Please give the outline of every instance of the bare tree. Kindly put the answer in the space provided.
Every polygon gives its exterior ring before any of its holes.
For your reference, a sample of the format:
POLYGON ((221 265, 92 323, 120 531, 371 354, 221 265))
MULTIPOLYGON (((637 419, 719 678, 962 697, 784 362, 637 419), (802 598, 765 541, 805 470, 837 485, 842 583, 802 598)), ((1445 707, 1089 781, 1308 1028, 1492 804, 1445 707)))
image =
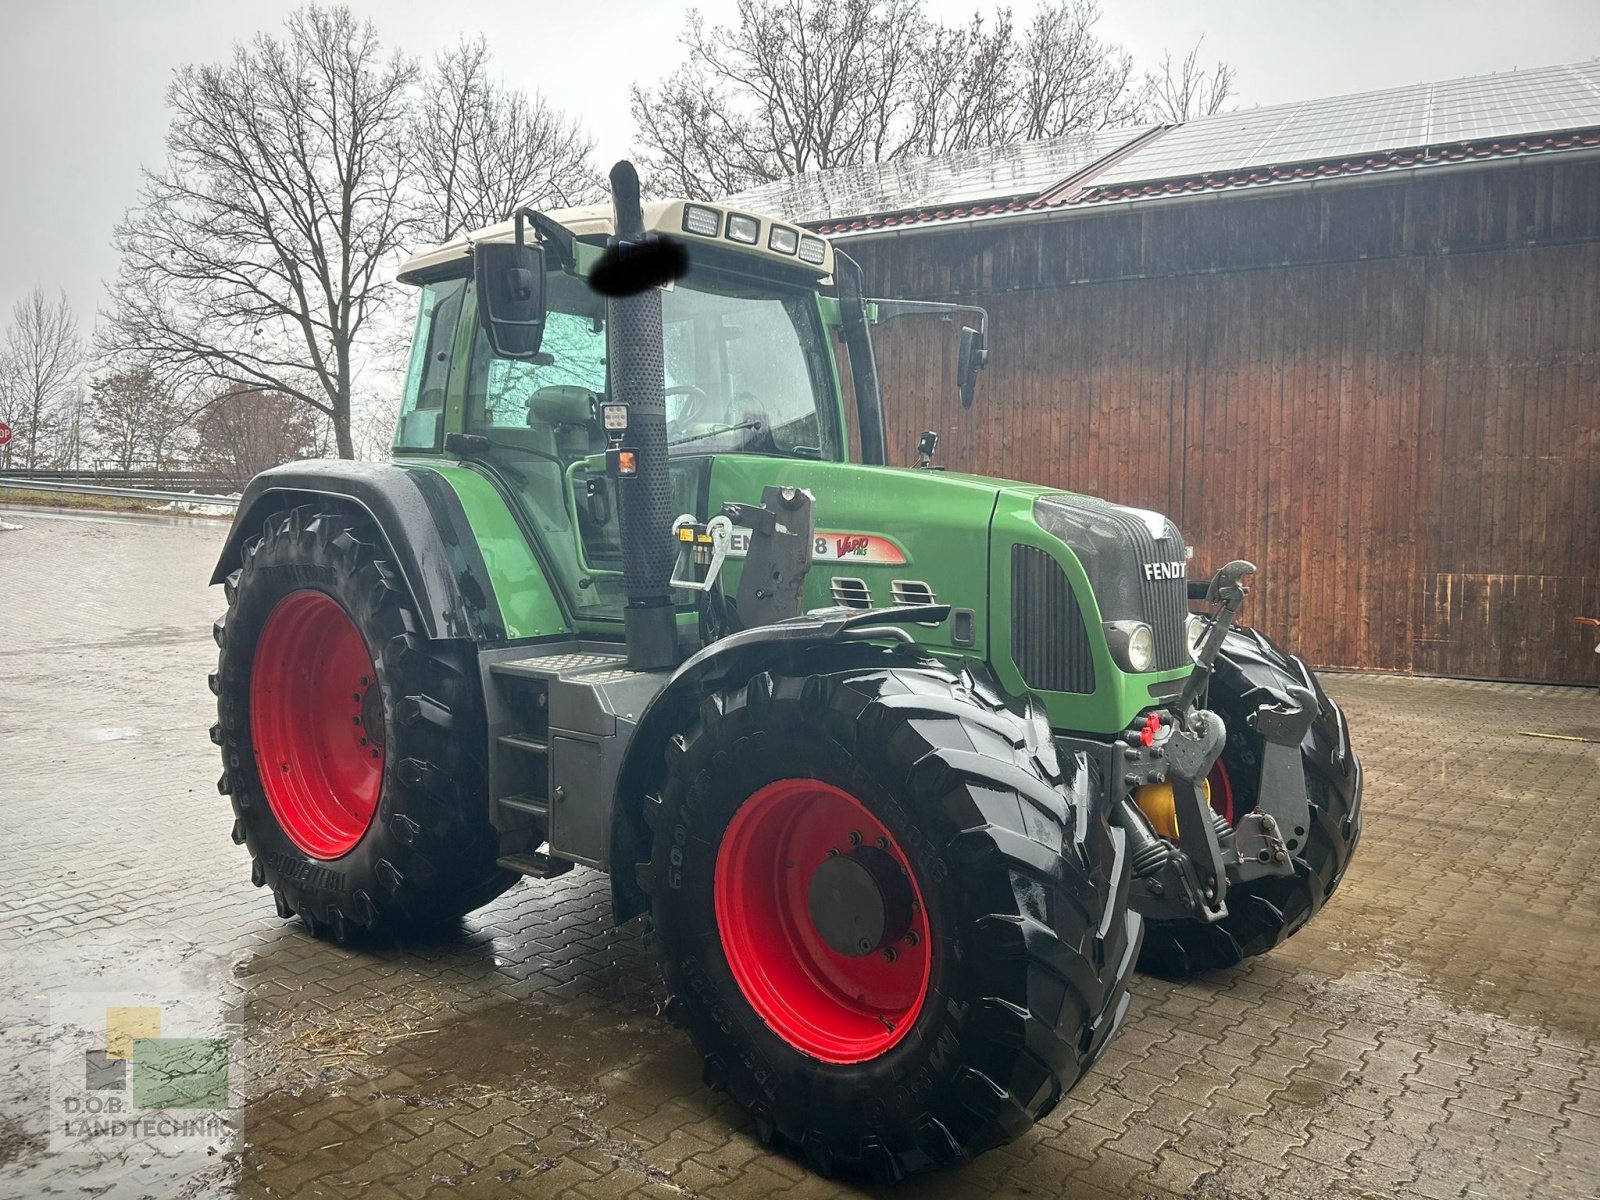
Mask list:
POLYGON ((116 233, 122 261, 109 320, 102 326, 101 349, 122 361, 146 361, 167 383, 207 381, 237 392, 259 389, 286 396, 329 418, 340 456, 353 455, 350 425, 354 349, 370 317, 384 304, 388 276, 411 219, 405 207, 408 92, 417 76, 414 63, 383 52, 374 26, 357 22, 348 9, 310 6, 289 15, 283 40, 261 33, 222 65, 180 68, 166 98, 173 111, 165 170, 146 171, 141 200, 116 233))
POLYGON ((121 470, 130 470, 147 463, 157 471, 171 466, 183 441, 192 429, 192 412, 160 380, 148 365, 141 365, 109 373, 92 383, 89 422, 101 458, 121 470))
POLYGON ((322 451, 318 414, 295 397, 280 393, 229 390, 221 393, 201 412, 197 425, 196 458, 202 466, 241 488, 260 471, 290 461, 315 456, 322 451))
POLYGON ((1004 144, 1015 139, 1018 99, 1017 72, 1019 52, 1009 9, 1000 9, 987 28, 982 13, 977 12, 965 27, 927 26, 917 42, 909 108, 913 119, 913 137, 906 150, 913 153, 931 155, 976 147, 1004 144))
POLYGON ((1175 124, 1219 112, 1235 92, 1236 74, 1232 67, 1218 60, 1209 71, 1200 66, 1198 59, 1202 37, 1179 64, 1175 65, 1170 51, 1164 55, 1160 70, 1147 73, 1145 78, 1146 110, 1150 118, 1159 122, 1175 124))
POLYGON ((19 464, 28 469, 59 465, 59 460, 73 457, 73 418, 81 390, 82 349, 77 320, 64 293, 52 304, 38 286, 24 299, 15 304, 0 356, 0 419, 13 427, 14 440, 6 450, 5 465, 19 464))
POLYGON ((504 219, 520 205, 558 207, 587 202, 601 196, 600 180, 591 160, 595 143, 577 122, 539 97, 508 88, 490 76, 488 47, 482 36, 437 55, 432 72, 423 81, 423 93, 411 126, 419 202, 419 231, 427 241, 444 242, 462 232, 504 219))
POLYGON ((1133 63, 1126 51, 1101 41, 1096 32, 1100 17, 1099 0, 1057 0, 1038 9, 1023 40, 1019 62, 1017 140, 1059 137, 1134 122, 1139 118, 1139 99, 1132 86, 1133 63))
POLYGON ((1087 132, 1140 119, 1142 98, 1129 54, 1099 37, 1099 0, 1052 0, 1037 11, 1025 30, 1016 30, 1009 9, 975 13, 963 26, 944 25, 927 17, 921 0, 739 0, 736 25, 710 27, 692 11, 683 38, 688 60, 654 89, 634 85, 631 98, 641 159, 653 190, 713 199, 764 181, 813 170, 1087 132))
POLYGON ((689 61, 656 91, 635 85, 630 94, 647 181, 654 189, 707 197, 785 175, 894 157, 916 146, 910 85, 926 23, 918 0, 739 0, 737 25, 708 27, 698 11, 691 11, 683 38, 689 61))

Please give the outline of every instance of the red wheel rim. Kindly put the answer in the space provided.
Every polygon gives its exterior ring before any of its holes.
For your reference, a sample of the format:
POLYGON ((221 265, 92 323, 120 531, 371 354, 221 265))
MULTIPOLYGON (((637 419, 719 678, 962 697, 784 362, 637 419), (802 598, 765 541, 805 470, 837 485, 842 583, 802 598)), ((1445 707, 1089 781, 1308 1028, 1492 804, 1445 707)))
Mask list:
POLYGON ((251 730, 258 767, 267 802, 290 841, 314 859, 335 859, 349 852, 361 839, 372 820, 382 787, 384 760, 383 710, 375 670, 362 635, 344 609, 325 592, 300 589, 282 598, 269 614, 255 650, 251 687, 251 730))
POLYGON ((1231 827, 1235 822, 1235 817, 1233 793, 1227 770, 1219 757, 1207 777, 1209 803, 1213 810, 1223 816, 1231 827))
POLYGON ((889 831, 861 803, 839 788, 813 779, 789 779, 768 784, 746 799, 730 823, 718 851, 714 877, 715 914, 723 950, 742 993, 767 1025, 789 1045, 822 1061, 843 1065, 878 1058, 906 1036, 926 1002, 932 963, 927 915, 910 864, 889 831), (904 933, 883 947, 861 955, 844 955, 827 943, 813 921, 808 896, 814 873, 831 854, 848 855, 872 847, 887 855, 909 884, 910 918, 904 933))

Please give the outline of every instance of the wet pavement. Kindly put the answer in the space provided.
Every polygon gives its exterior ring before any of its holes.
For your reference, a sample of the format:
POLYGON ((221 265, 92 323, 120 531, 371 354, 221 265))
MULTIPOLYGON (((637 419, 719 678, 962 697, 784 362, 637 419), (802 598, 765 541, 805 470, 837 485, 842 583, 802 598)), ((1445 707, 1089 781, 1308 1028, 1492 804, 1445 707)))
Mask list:
POLYGON ((702 1087, 693 1049, 661 1016, 654 961, 640 929, 610 930, 606 879, 582 868, 554 882, 524 882, 441 941, 356 951, 323 944, 274 914, 269 893, 251 887, 246 853, 231 843, 205 683, 221 591, 204 588, 223 523, 56 517, 35 511, 0 513, 23 529, 0 532, 0 1196, 796 1196, 996 1197, 1593 1196, 1600 1193, 1600 908, 1600 695, 1588 690, 1332 675, 1327 687, 1345 706, 1368 769, 1367 830, 1350 876, 1332 905, 1284 948, 1235 970, 1176 985, 1139 977, 1128 1025, 1093 1073, 1030 1135, 959 1170, 876 1191, 822 1179, 762 1147, 732 1103, 702 1087), (232 1103, 221 1131, 172 1156, 131 1152, 113 1138, 84 1153, 53 1151, 52 1055, 65 1041, 63 995, 144 995, 183 1036, 227 1039, 232 1103))

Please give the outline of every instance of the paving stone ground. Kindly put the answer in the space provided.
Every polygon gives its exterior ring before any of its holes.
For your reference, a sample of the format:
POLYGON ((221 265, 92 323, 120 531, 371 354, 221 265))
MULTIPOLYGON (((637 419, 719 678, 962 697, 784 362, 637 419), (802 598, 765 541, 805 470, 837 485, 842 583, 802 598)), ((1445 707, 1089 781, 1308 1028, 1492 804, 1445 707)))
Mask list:
POLYGON ((692 1047, 660 1017, 655 965, 640 929, 609 929, 606 879, 590 871, 518 886, 443 941, 352 952, 313 940, 249 883, 247 855, 229 841, 230 812, 215 788, 209 626, 223 601, 203 584, 224 530, 220 523, 65 518, 29 512, 0 534, 0 1196, 388 1196, 905 1197, 1580 1197, 1600 1195, 1600 897, 1600 695, 1593 691, 1370 676, 1328 676, 1367 764, 1366 834, 1345 885, 1329 908, 1285 947, 1235 970, 1176 985, 1138 978, 1129 1022, 1102 1062, 1035 1132, 963 1169, 872 1192, 822 1179, 761 1147, 739 1110, 702 1086, 692 1047), (208 1153, 58 1155, 47 1150, 52 994, 118 988, 199 995, 232 1045, 231 1133, 208 1153), (1530 730, 1594 741, 1533 739, 1530 730))

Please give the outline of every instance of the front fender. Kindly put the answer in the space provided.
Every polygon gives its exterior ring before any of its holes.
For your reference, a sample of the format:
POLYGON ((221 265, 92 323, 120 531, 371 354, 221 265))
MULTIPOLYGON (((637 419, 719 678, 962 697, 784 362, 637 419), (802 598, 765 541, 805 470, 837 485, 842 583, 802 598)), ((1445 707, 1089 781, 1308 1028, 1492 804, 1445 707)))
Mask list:
POLYGON ((505 626, 492 583, 472 529, 454 491, 434 473, 425 469, 341 460, 310 460, 283 465, 260 473, 247 486, 210 582, 219 583, 240 565, 244 544, 272 514, 300 504, 335 499, 360 509, 375 523, 431 638, 504 639, 505 626))

